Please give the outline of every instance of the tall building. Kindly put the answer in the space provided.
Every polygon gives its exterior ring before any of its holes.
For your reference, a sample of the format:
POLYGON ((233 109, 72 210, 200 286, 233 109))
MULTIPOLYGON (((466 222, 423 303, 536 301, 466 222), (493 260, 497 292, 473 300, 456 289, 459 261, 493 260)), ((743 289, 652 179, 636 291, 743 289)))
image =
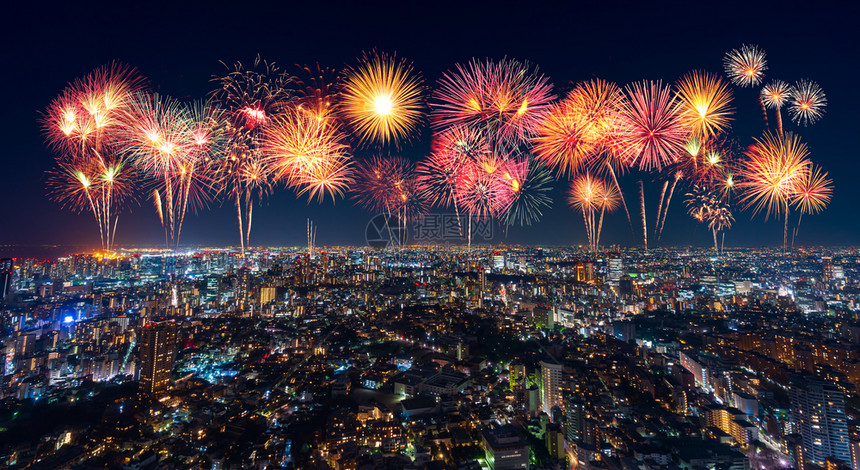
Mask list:
POLYGON ((13 260, 8 258, 2 258, 0 261, 0 303, 2 303, 5 298, 11 291, 12 279, 14 268, 13 260))
POLYGON ((823 280, 828 281, 834 279, 834 267, 832 257, 826 256, 822 258, 823 280))
POLYGON ((478 273, 479 279, 479 286, 478 307, 483 309, 483 302, 486 291, 486 282, 487 284, 486 275, 486 271, 482 269, 478 273))
POLYGON ((158 395, 164 393, 170 388, 171 374, 176 352, 177 335, 176 326, 173 322, 160 322, 158 323, 150 323, 142 328, 140 336, 140 357, 141 369, 140 392, 147 395, 158 395))
POLYGON ((555 407, 561 407, 561 389, 562 365, 550 359, 540 361, 541 371, 541 383, 542 387, 541 391, 542 405, 543 410, 547 415, 552 416, 552 409, 555 407))
POLYGON ((565 413, 566 429, 566 435, 567 441, 572 443, 578 441, 582 438, 582 433, 586 416, 586 403, 582 396, 575 394, 571 394, 567 396, 565 413))
POLYGON ((803 457, 804 461, 813 463, 824 467, 826 459, 834 457, 851 463, 844 394, 835 384, 806 376, 795 376, 792 381, 790 391, 792 426, 801 435, 803 457))
POLYGON ((607 269, 607 277, 610 285, 617 285, 621 277, 624 274, 623 269, 623 262, 621 258, 612 258, 608 260, 607 269))

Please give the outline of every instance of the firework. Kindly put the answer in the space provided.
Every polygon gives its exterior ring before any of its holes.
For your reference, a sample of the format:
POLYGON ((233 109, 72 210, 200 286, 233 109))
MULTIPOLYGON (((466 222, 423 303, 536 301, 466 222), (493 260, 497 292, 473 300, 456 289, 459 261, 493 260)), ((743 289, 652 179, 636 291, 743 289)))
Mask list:
POLYGON ((781 109, 789 100, 793 93, 792 87, 786 82, 779 80, 774 80, 763 87, 760 93, 760 100, 765 107, 775 110, 777 118, 777 125, 779 134, 782 134, 783 130, 781 114, 781 109))
POLYGON ((308 194, 309 200, 315 197, 321 201, 328 194, 334 200, 335 196, 342 196, 352 182, 351 178, 349 148, 336 123, 323 119, 319 115, 299 108, 281 114, 264 132, 262 138, 264 153, 276 179, 283 181, 289 186, 297 190, 299 195, 308 194))
POLYGON ((787 231, 790 203, 796 196, 798 187, 807 176, 810 166, 807 146, 795 135, 789 132, 779 136, 767 133, 747 150, 747 160, 742 168, 740 180, 735 186, 741 191, 741 202, 745 204, 745 209, 752 209, 754 215, 764 211, 766 220, 771 214, 776 217, 785 216, 784 248, 787 248, 787 231))
POLYGON ((481 160, 491 153, 488 135, 479 128, 464 126, 453 126, 435 134, 434 132, 431 146, 432 152, 440 155, 444 154, 461 159, 466 159, 473 162, 481 160))
POLYGON ((610 152, 619 122, 619 115, 623 105, 623 95, 619 87, 613 83, 597 79, 579 84, 564 100, 552 106, 538 128, 537 133, 533 140, 534 150, 541 159, 557 169, 560 175, 572 173, 592 163, 601 152, 610 152))
POLYGON ((122 207, 130 200, 134 199, 134 172, 126 167, 124 162, 103 166, 96 161, 78 162, 58 161, 56 169, 49 171, 47 182, 50 197, 66 208, 78 213, 91 212, 95 219, 102 237, 103 249, 110 250, 118 219, 117 208, 122 207))
POLYGON ((740 50, 735 49, 727 53, 724 58, 724 65, 726 73, 731 81, 736 85, 744 87, 759 85, 764 77, 764 71, 768 69, 764 51, 756 45, 743 45, 740 50))
POLYGON ((238 61, 227 75, 212 78, 220 86, 211 93, 215 102, 226 112, 225 135, 225 147, 218 165, 219 184, 226 198, 232 199, 236 208, 241 250, 244 257, 245 247, 249 246, 254 203, 262 201, 272 189, 272 170, 267 168, 262 145, 262 133, 272 120, 289 107, 293 98, 288 88, 292 79, 274 63, 263 60, 258 56, 250 69, 238 61))
POLYGON ((48 181, 50 195, 65 206, 80 211, 91 211, 96 219, 103 249, 109 250, 113 247, 118 215, 128 200, 133 182, 118 138, 122 130, 120 120, 133 94, 143 88, 145 82, 134 69, 118 63, 113 63, 97 69, 67 86, 57 98, 51 102, 43 115, 42 124, 47 143, 57 154, 57 169, 52 171, 48 181))
POLYGON ((780 136, 767 133, 760 139, 755 139, 756 143, 747 152, 748 159, 742 169, 741 180, 736 186, 743 192, 742 200, 746 205, 746 209, 752 209, 754 215, 762 211, 767 216, 781 216, 788 207, 788 203, 794 195, 796 187, 804 179, 809 168, 808 149, 798 136, 791 133, 780 136))
POLYGON ((762 88, 760 94, 763 101, 766 106, 771 109, 780 109, 786 104, 793 94, 793 88, 787 83, 780 80, 774 80, 762 88))
POLYGON ((616 137, 618 151, 632 165, 636 165, 643 170, 659 170, 676 160, 681 151, 689 133, 687 128, 684 124, 683 115, 672 93, 671 88, 658 81, 644 81, 631 84, 626 89, 627 100, 619 115, 619 130, 616 137))
POLYGON ((556 168, 559 175, 573 174, 588 164, 590 158, 599 150, 595 143, 585 139, 586 126, 573 111, 574 106, 572 100, 563 100, 552 107, 538 128, 537 135, 533 140, 533 150, 540 159, 551 167, 556 168))
POLYGON ((727 85, 715 75, 698 71, 693 71, 684 76, 677 85, 678 104, 681 111, 683 124, 697 137, 706 140, 719 134, 727 128, 732 114, 731 102, 732 98, 731 93, 727 85))
POLYGON ((423 81, 420 75, 414 71, 411 64, 392 55, 374 53, 365 56, 358 65, 348 70, 340 96, 340 110, 344 118, 351 126, 362 144, 397 144, 413 135, 417 130, 423 115, 424 101, 423 81))
POLYGON ((799 212, 799 217, 792 236, 792 248, 804 214, 815 214, 824 210, 831 200, 833 189, 832 182, 828 177, 827 173, 816 167, 812 167, 806 173, 804 177, 798 184, 791 202, 799 212))
POLYGON ((463 206, 470 218, 495 218, 504 212, 511 204, 513 195, 508 182, 499 180, 504 177, 499 169, 505 161, 494 155, 468 165, 460 173, 455 188, 455 197, 463 206))
POLYGON ((466 170, 466 166, 473 163, 456 152, 441 152, 432 154, 417 165, 417 178, 425 198, 432 204, 443 208, 453 206, 459 218, 459 204, 456 198, 456 185, 461 173, 466 170))
POLYGON ((602 228, 603 215, 607 212, 612 212, 619 206, 620 196, 613 186, 607 184, 601 179, 593 177, 587 173, 574 178, 571 183, 568 194, 568 203, 573 209, 582 213, 586 228, 590 249, 596 250, 599 244, 599 239, 602 228))
POLYGON ((296 87, 299 93, 297 100, 297 109, 308 113, 322 121, 336 120, 336 111, 338 90, 337 86, 337 73, 334 69, 317 65, 313 66, 301 66, 295 80, 296 87))
POLYGON ((833 190, 832 181, 828 178, 828 174, 819 168, 810 168, 796 186, 795 193, 792 198, 792 202, 801 214, 815 214, 823 211, 831 199, 833 190))
POLYGON ((714 246, 715 251, 720 251, 717 235, 731 228, 734 218, 731 208, 727 200, 713 187, 703 184, 695 184, 692 188, 691 192, 687 193, 686 204, 688 208, 688 214, 693 218, 699 222, 707 225, 713 236, 714 246))
POLYGON ((466 65, 458 64, 453 71, 446 72, 439 81, 431 101, 431 119, 434 127, 441 128, 457 125, 472 126, 488 129, 500 139, 508 142, 523 141, 532 136, 554 97, 548 79, 527 63, 509 59, 497 61, 489 60, 483 61, 473 60, 466 65))
POLYGON ((815 82, 806 79, 798 81, 794 86, 790 99, 789 111, 794 122, 805 126, 816 123, 823 116, 827 102, 825 94, 819 85, 815 82))
POLYGON ((423 213, 426 208, 426 203, 422 193, 422 188, 418 181, 414 164, 405 158, 401 157, 375 157, 359 162, 356 168, 354 198, 361 205, 371 210, 389 214, 396 214, 404 219, 411 220, 423 213))
POLYGON ((196 103, 189 107, 175 100, 155 94, 138 93, 130 100, 127 112, 123 115, 123 144, 130 158, 145 176, 149 177, 156 189, 153 193, 158 213, 164 229, 167 246, 174 248, 178 246, 185 214, 189 208, 195 210, 209 201, 214 190, 213 159, 220 149, 222 141, 223 113, 217 108, 205 103, 196 103))
MULTIPOLYGON (((506 226, 516 225, 530 225, 538 220, 542 215, 542 210, 551 207, 552 200, 549 194, 552 188, 553 179, 548 169, 535 159, 528 161, 527 172, 510 179, 510 187, 514 195, 513 200, 507 212, 505 219, 506 226)), ((516 165, 521 169, 523 165, 516 165)))

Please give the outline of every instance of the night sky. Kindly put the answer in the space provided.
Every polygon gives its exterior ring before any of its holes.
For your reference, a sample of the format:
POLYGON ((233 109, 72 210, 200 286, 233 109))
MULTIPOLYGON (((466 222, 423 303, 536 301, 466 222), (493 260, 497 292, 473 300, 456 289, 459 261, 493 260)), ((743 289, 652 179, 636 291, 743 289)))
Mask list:
MULTIPOLYGON (((857 144, 858 123, 858 7, 809 2, 795 8, 785 3, 759 5, 751 0, 734 5, 717 2, 675 2, 661 6, 649 0, 629 5, 618 2, 485 2, 309 3, 269 2, 275 6, 238 2, 159 6, 152 2, 116 2, 109 4, 66 2, 48 6, 33 2, 10 2, 4 6, 2 130, 5 142, 0 197, 4 210, 0 245, 96 245, 99 239, 91 215, 66 212, 46 197, 44 172, 54 163, 40 133, 39 113, 70 81, 115 58, 134 66, 149 80, 153 90, 182 99, 202 98, 212 87, 211 76, 225 71, 221 62, 250 61, 258 54, 283 66, 316 62, 339 68, 373 47, 411 59, 430 85, 457 62, 477 58, 511 57, 536 63, 561 93, 571 89, 571 82, 598 77, 623 84, 646 78, 673 82, 692 68, 722 73, 723 53, 744 43, 759 44, 767 53, 766 81, 777 78, 792 82, 803 77, 817 81, 827 94, 828 106, 824 119, 806 129, 787 124, 786 130, 798 130, 809 146, 813 160, 829 171, 835 185, 834 199, 824 214, 805 218, 797 239, 800 245, 857 245, 860 239, 857 203, 860 193, 857 144)), ((282 188, 255 210, 252 244, 279 245, 305 244, 305 218, 312 217, 318 224, 317 245, 364 244, 364 228, 371 215, 348 200, 309 205, 282 188)), ((581 216, 568 209, 562 192, 567 183, 557 182, 553 207, 535 227, 512 228, 506 237, 495 237, 497 242, 558 245, 586 242, 581 216)), ((183 245, 234 245, 238 243, 234 206, 218 203, 185 221, 183 245)), ((163 244, 163 233, 149 199, 120 216, 116 244, 143 246, 163 244)), ((751 220, 744 211, 726 237, 726 246, 780 245, 782 241, 782 221, 751 220)), ((732 134, 745 146, 765 128, 756 98, 759 88, 733 89, 736 111, 732 134)), ((710 245, 710 233, 684 214, 682 200, 675 195, 661 245, 710 245)), ((633 235, 621 211, 606 221, 601 243, 637 244, 641 231, 633 235)), ((650 233, 661 186, 645 174, 650 233)), ((417 162, 429 149, 429 133, 425 130, 423 138, 401 149, 404 155, 417 162)), ((638 212, 637 174, 621 179, 631 212, 638 212)))

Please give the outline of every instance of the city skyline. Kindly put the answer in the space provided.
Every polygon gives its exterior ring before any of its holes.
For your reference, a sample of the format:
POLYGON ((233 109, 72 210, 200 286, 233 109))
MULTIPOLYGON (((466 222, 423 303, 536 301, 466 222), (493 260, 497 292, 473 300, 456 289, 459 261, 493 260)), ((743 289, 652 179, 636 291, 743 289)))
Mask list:
MULTIPOLYGON (((505 38, 494 42, 464 34, 456 39, 469 46, 448 54, 443 47, 426 47, 429 32, 410 37, 380 32, 377 28, 364 28, 357 34, 345 19, 331 19, 344 25, 343 31, 330 30, 319 42, 300 49, 290 48, 294 56, 278 50, 273 41, 236 40, 226 46, 215 37, 211 44, 198 43, 200 53, 190 60, 170 54, 151 54, 158 46, 171 42, 170 35, 159 35, 155 42, 119 51, 109 44, 98 42, 93 47, 95 58, 84 60, 58 59, 49 74, 21 85, 33 90, 21 96, 38 97, 36 104, 15 96, 16 119, 4 118, 26 138, 12 147, 40 157, 34 159, 13 159, 8 165, 22 178, 14 178, 3 186, 4 200, 16 200, 23 223, 14 223, 0 238, 0 245, 61 244, 95 246, 94 230, 86 215, 64 213, 44 195, 44 171, 50 167, 51 155, 40 139, 38 114, 69 81, 115 59, 137 68, 155 91, 184 99, 202 98, 214 87, 209 78, 226 70, 217 60, 250 62, 257 53, 287 68, 294 63, 315 63, 339 68, 372 49, 404 56, 424 77, 425 83, 433 88, 443 72, 473 57, 498 60, 507 57, 533 62, 554 82, 559 97, 572 88, 571 83, 598 77, 624 85, 645 78, 672 83, 691 69, 702 69, 723 76, 722 59, 725 53, 744 44, 759 44, 768 54, 767 78, 783 78, 791 82, 807 77, 820 83, 828 97, 827 112, 815 126, 795 128, 809 146, 813 160, 829 172, 835 187, 833 201, 824 213, 806 217, 797 238, 799 245, 856 245, 857 223, 844 215, 850 212, 856 168, 846 162, 837 137, 851 127, 853 114, 846 111, 855 97, 846 94, 844 73, 837 73, 827 54, 812 54, 843 33, 838 27, 799 39, 802 33, 766 23, 743 29, 766 12, 751 8, 746 17, 733 17, 720 9, 712 18, 701 18, 703 29, 726 21, 717 34, 685 44, 665 39, 667 33, 646 37, 650 45, 662 40, 660 51, 643 58, 624 41, 647 28, 647 22, 634 19, 633 11, 613 17, 622 30, 597 46, 579 50, 581 58, 573 65, 539 44, 561 44, 545 40, 550 33, 528 23, 533 33, 526 42, 505 38), (359 40, 345 48, 329 47, 341 44, 349 36, 359 40), (56 223, 62 230, 50 230, 56 223)), ((306 219, 311 218, 318 228, 316 245, 362 245, 365 241, 365 229, 375 213, 355 207, 351 198, 308 204, 283 187, 255 210, 253 246, 304 245, 306 219)), ((566 178, 559 178, 551 194, 554 203, 532 227, 512 227, 491 243, 562 245, 587 243, 581 217, 566 206, 566 178)), ((198 215, 188 215, 180 246, 235 246, 236 220, 229 203, 216 202, 198 215)), ((124 211, 117 226, 117 246, 163 246, 163 233, 149 198, 143 198, 130 214, 124 211)), ((747 212, 736 214, 733 229, 726 234, 726 246, 775 246, 781 244, 781 222, 754 217, 747 212)), ((677 199, 669 209, 663 237, 657 246, 708 246, 711 242, 708 230, 685 215, 683 202, 677 199)), ((732 87, 736 112, 731 130, 741 146, 749 145, 764 129, 754 90, 732 87)), ((630 206, 637 206, 638 181, 643 179, 650 233, 662 181, 652 181, 656 175, 644 173, 620 177, 620 185, 630 206)), ((640 246, 641 237, 618 212, 606 217, 601 245, 640 246)), ((430 128, 425 124, 411 144, 403 145, 402 154, 414 163, 423 159, 429 150, 430 128)), ((30 56, 43 55, 52 38, 74 22, 48 17, 44 24, 58 26, 29 44, 30 56)), ((384 9, 376 21, 389 22, 392 28, 407 28, 394 13, 384 9)), ((678 10, 674 34, 683 33, 686 21, 699 12, 678 10)), ((410 19, 427 32, 436 12, 410 19)), ((140 28, 147 12, 138 12, 140 19, 126 12, 129 29, 140 28)), ((595 34, 588 28, 564 40, 574 44, 595 34)), ((356 158, 366 158, 374 153, 360 148, 354 151, 356 158)), ((94 18, 77 12, 73 17, 85 24, 94 18)), ((177 33, 187 40, 197 25, 177 33)), ((356 17, 373 17, 370 10, 359 10, 356 17)), ((450 44, 457 41, 433 36, 432 40, 450 44)), ((488 20, 502 12, 486 11, 488 20)), ((179 13, 192 13, 196 8, 188 7, 179 13)), ((284 34, 301 36, 302 30, 284 34)))

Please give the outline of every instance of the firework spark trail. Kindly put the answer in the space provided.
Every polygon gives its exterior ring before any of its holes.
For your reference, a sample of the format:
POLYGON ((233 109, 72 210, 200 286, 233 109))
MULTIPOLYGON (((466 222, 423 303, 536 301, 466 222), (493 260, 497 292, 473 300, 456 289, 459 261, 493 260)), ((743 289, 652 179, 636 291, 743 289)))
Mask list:
POLYGON ((665 224, 665 221, 668 211, 674 192, 676 186, 681 177, 680 173, 676 173, 676 176, 673 181, 671 185, 665 206, 662 214, 657 235, 657 240, 659 241, 662 235, 663 228, 665 224))
POLYGON ((638 184, 639 186, 640 197, 641 209, 641 213, 643 232, 643 242, 646 251, 648 249, 647 230, 646 214, 645 210, 644 187, 643 180, 639 180, 638 184))
POLYGON ((654 235, 659 239, 659 231, 660 221, 661 217, 660 216, 663 210, 663 204, 665 199, 667 187, 670 181, 666 180, 663 185, 662 188, 658 205, 657 211, 657 215, 655 225, 655 231, 654 235))

